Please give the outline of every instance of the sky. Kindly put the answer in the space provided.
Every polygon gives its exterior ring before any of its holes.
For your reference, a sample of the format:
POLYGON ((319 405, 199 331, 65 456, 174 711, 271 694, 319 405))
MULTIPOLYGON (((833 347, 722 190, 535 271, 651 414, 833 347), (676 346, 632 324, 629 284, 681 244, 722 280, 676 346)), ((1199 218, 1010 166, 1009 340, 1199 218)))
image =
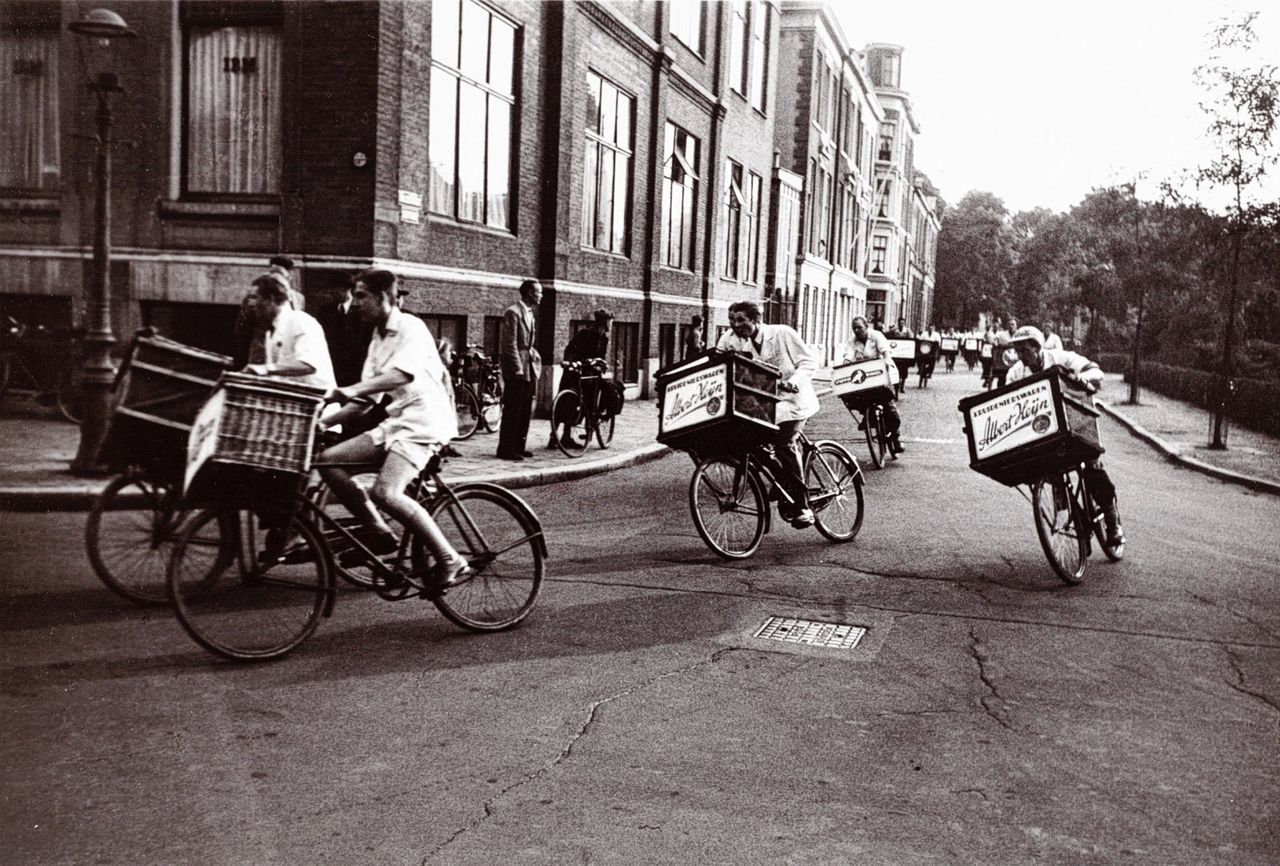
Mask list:
MULTIPOLYGON (((903 45, 902 88, 908 91, 921 132, 916 142, 916 165, 932 179, 945 201, 954 205, 970 190, 992 191, 1013 212, 1039 207, 1066 212, 1093 188, 1139 180, 1139 197, 1154 200, 1157 183, 1206 161, 1211 149, 1204 134, 1207 118, 1198 106, 1203 94, 1193 81, 1192 70, 1208 57, 1208 30, 1223 16, 1251 9, 1263 10, 1254 27, 1260 38, 1253 63, 1280 62, 1280 6, 1269 0, 1198 0, 1075 0, 1069 3, 1038 3, 1025 0, 900 0, 891 4, 829 0, 849 42, 859 47, 873 41, 903 45)), ((1200 199, 1212 209, 1215 196, 1205 192, 1200 199)), ((1280 190, 1274 178, 1269 189, 1280 190)))

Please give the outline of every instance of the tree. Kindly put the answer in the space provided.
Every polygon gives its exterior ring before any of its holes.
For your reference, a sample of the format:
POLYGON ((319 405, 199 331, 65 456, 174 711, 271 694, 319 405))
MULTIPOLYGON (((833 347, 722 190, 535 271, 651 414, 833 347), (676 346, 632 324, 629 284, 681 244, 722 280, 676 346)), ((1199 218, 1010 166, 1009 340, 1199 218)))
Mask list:
POLYGON ((1258 184, 1277 161, 1274 139, 1280 105, 1280 80, 1275 63, 1249 64, 1258 39, 1252 27, 1259 13, 1253 11, 1237 21, 1223 20, 1210 33, 1210 54, 1208 61, 1195 69, 1195 78, 1207 96, 1200 106, 1208 118, 1208 132, 1218 151, 1213 160, 1197 171, 1197 182, 1226 189, 1232 196, 1226 208, 1228 238, 1230 243, 1229 293, 1224 330, 1220 388, 1215 407, 1211 448, 1226 448, 1225 418, 1228 411, 1234 367, 1234 350, 1242 248, 1250 232, 1262 222, 1264 207, 1257 200, 1258 184))
POLYGON ((976 324, 979 313, 1007 310, 1010 301, 1008 289, 1014 261, 1014 238, 1009 223, 1009 214, 1003 202, 991 192, 970 191, 954 208, 948 208, 941 224, 938 242, 935 300, 935 319, 965 327, 976 324))

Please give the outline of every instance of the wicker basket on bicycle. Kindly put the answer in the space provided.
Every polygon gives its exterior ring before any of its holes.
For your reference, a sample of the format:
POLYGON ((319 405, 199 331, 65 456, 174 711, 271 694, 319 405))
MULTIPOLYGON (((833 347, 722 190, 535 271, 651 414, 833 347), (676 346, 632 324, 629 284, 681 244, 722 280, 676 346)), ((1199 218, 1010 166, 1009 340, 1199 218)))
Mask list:
POLYGON ((290 513, 305 481, 313 460, 316 423, 323 405, 324 389, 282 381, 239 374, 225 374, 195 420, 188 443, 183 498, 191 506, 234 506, 284 518, 290 513))
POLYGON ((740 354, 712 352, 657 371, 659 418, 657 441, 669 447, 702 456, 737 453, 771 439, 779 428, 775 422, 779 373, 776 368, 740 354))
POLYGON ((112 411, 99 457, 104 464, 119 472, 131 466, 142 466, 157 480, 177 484, 181 481, 186 460, 186 447, 193 422, 223 373, 233 365, 230 357, 202 350, 153 334, 140 333, 131 340, 116 379, 112 411))
POLYGON ((1082 462, 1094 459, 1103 453, 1097 426, 1098 411, 1089 395, 1065 382, 1055 370, 1050 369, 995 390, 962 399, 959 408, 964 417, 964 431, 967 435, 972 469, 1008 486, 1029 483, 1046 475, 1072 468, 1082 462))

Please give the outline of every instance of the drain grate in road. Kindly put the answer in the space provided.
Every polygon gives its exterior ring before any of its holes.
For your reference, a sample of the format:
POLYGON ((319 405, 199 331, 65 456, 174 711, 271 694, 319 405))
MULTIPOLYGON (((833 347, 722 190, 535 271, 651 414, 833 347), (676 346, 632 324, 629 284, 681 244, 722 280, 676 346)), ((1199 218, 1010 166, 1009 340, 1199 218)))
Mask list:
POLYGON ((866 633, 866 628, 854 625, 822 622, 793 618, 774 616, 764 622, 753 636, 757 638, 833 649, 854 649, 866 633))

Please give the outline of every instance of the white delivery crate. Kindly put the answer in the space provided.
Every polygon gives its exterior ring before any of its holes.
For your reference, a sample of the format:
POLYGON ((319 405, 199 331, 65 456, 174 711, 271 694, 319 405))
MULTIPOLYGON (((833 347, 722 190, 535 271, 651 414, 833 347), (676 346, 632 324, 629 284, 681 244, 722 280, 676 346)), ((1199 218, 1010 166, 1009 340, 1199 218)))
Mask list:
POLYGON ((913 338, 908 337, 906 338, 887 338, 890 351, 890 356, 896 361, 911 361, 915 360, 917 352, 917 341, 913 338))
POLYGON ((885 360, 881 357, 853 362, 845 362, 832 368, 832 388, 834 394, 841 397, 877 388, 886 388, 892 385, 885 360))

